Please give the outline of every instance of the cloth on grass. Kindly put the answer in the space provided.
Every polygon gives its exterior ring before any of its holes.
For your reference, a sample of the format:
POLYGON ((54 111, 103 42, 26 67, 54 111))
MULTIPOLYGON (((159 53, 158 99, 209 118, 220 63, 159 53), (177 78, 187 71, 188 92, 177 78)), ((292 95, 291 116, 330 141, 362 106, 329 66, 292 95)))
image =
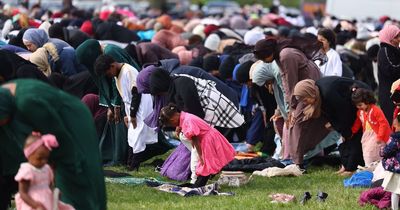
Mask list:
POLYGON ((248 177, 243 173, 245 172, 237 171, 231 171, 233 172, 227 171, 222 171, 222 172, 219 179, 218 179, 217 183, 221 185, 225 185, 238 187, 245 184, 249 181, 248 177))
POLYGON ((358 201, 361 206, 363 206, 367 204, 371 204, 375 206, 380 209, 382 209, 389 208, 391 205, 391 193, 389 192, 384 191, 382 187, 377 187, 375 188, 369 189, 362 192, 359 198, 359 201, 358 201))
POLYGON ((104 168, 103 172, 105 177, 115 178, 124 177, 130 177, 133 176, 127 173, 116 172, 111 170, 105 170, 104 168))
POLYGON ((165 176, 173 180, 180 181, 186 181, 189 179, 191 171, 190 168, 190 158, 191 154, 184 144, 181 143, 171 154, 165 161, 162 167, 161 171, 161 175, 165 176))
POLYGON ((127 185, 139 185, 144 184, 148 181, 156 182, 162 184, 166 183, 164 182, 162 182, 154 178, 144 178, 128 177, 124 177, 114 178, 106 177, 105 180, 106 183, 120 184, 127 185))
POLYGON ((157 186, 153 187, 156 189, 160 191, 171 193, 174 193, 184 197, 193 196, 197 195, 198 196, 219 195, 223 195, 230 196, 235 194, 233 193, 222 193, 218 192, 219 187, 217 183, 212 184, 202 187, 196 188, 182 187, 172 184, 164 184, 157 186))
POLYGON ((296 199, 297 198, 293 195, 281 193, 277 193, 275 194, 270 194, 268 197, 272 199, 271 203, 285 203, 294 202, 296 199))
POLYGON ((345 179, 343 182, 345 187, 370 187, 372 183, 373 173, 369 171, 363 171, 361 172, 360 172, 353 174, 351 178, 345 179))
POLYGON ((254 171, 252 175, 264 176, 268 177, 283 176, 300 176, 302 175, 304 171, 300 169, 297 165, 293 164, 291 165, 289 165, 284 168, 273 167, 267 168, 261 171, 254 171))
POLYGON ((226 166, 222 169, 225 171, 237 171, 252 172, 258 170, 262 170, 266 168, 273 167, 284 168, 285 166, 281 163, 275 159, 262 157, 258 157, 258 158, 247 159, 239 160, 236 159, 232 161, 226 166))

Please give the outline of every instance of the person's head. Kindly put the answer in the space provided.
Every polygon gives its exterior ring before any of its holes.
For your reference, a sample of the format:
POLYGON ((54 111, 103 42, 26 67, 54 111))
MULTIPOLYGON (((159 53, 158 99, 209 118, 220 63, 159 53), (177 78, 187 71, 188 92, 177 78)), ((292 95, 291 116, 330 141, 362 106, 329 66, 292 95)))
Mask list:
POLYGON ((379 38, 382 43, 385 43, 393 46, 398 48, 399 47, 400 39, 400 30, 398 26, 394 25, 386 25, 379 33, 379 38))
POLYGON ((114 59, 114 58, 108 55, 100 55, 96 60, 94 65, 95 71, 98 76, 105 76, 110 78, 114 77, 118 75, 118 71, 119 69, 118 64, 114 59))
POLYGON ((26 30, 23 36, 23 42, 27 49, 32 52, 36 51, 36 49, 41 47, 50 40, 46 32, 42 29, 35 29, 31 28, 27 30, 26 30))
POLYGON ((323 48, 325 52, 329 51, 330 48, 335 49, 336 45, 336 37, 335 33, 331 30, 326 28, 323 28, 318 31, 318 35, 317 37, 318 41, 322 42, 323 44, 323 48))
POLYGON ((50 151, 54 148, 58 147, 58 143, 55 136, 50 134, 44 135, 43 136, 39 133, 33 132, 27 138, 25 143, 24 150, 24 154, 30 164, 37 168, 42 168, 46 163, 47 165, 48 161, 50 155, 50 151))
POLYGON ((63 40, 65 40, 64 31, 64 29, 61 23, 53 23, 55 24, 51 25, 48 31, 50 39, 51 38, 57 38, 63 40))
POLYGON ((151 73, 150 78, 150 93, 153 95, 165 95, 168 91, 172 82, 172 78, 170 77, 169 72, 161 68, 157 68, 151 73))
POLYGON ((267 38, 269 39, 264 39, 257 42, 254 48, 254 50, 253 52, 256 58, 263 61, 267 63, 270 63, 275 60, 274 55, 277 45, 277 40, 273 38, 267 38))
POLYGON ((304 103, 306 105, 303 110, 304 118, 304 120, 306 120, 319 117, 321 113, 321 102, 320 91, 314 80, 308 79, 298 82, 296 85, 293 92, 293 96, 295 96, 297 101, 304 103))
POLYGON ((249 75, 250 69, 254 63, 254 62, 250 60, 243 63, 237 68, 236 74, 235 76, 237 81, 242 84, 246 84, 249 86, 251 86, 252 82, 249 75))
POLYGON ((218 55, 208 55, 204 57, 203 64, 203 69, 209 73, 215 76, 219 76, 219 73, 220 59, 218 55))
POLYGON ((370 90, 362 88, 352 87, 352 101, 355 106, 360 110, 366 111, 371 107, 369 106, 376 103, 376 98, 374 97, 374 93, 370 90))
POLYGON ((13 115, 16 109, 15 100, 11 93, 9 89, 1 87, 0 88, 0 126, 2 126, 8 123, 13 115))
POLYGON ((163 127, 175 127, 179 126, 180 120, 180 111, 176 105, 172 103, 169 104, 161 109, 159 119, 159 125, 163 127))
POLYGON ((395 130, 395 132, 399 132, 400 130, 400 113, 398 113, 396 117, 393 121, 392 127, 393 126, 395 130))

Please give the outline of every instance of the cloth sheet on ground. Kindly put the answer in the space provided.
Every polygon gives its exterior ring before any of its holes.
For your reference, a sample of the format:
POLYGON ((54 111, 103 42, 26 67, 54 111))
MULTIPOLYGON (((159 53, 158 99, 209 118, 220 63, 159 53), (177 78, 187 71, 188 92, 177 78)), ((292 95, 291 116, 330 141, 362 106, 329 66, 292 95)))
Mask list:
POLYGON ((257 158, 247 159, 238 160, 236 159, 232 161, 221 170, 228 171, 237 171, 252 172, 258 170, 263 170, 266 168, 273 167, 284 168, 285 166, 280 162, 279 161, 272 158, 258 157, 257 158))
POLYGON ((370 187, 372 183, 373 175, 373 173, 369 171, 362 171, 354 174, 349 178, 344 180, 343 182, 345 187, 370 187))
POLYGON ((361 206, 363 206, 367 204, 371 204, 375 206, 380 209, 385 209, 390 207, 391 205, 391 193, 389 192, 384 191, 383 187, 375 187, 377 188, 373 188, 363 191, 360 196, 358 201, 361 206))
POLYGON ((305 170, 300 169, 297 165, 293 164, 291 165, 289 165, 284 168, 274 167, 267 168, 261 171, 254 171, 251 177, 249 178, 251 179, 253 175, 260 176, 270 177, 281 176, 299 176, 303 175, 304 171, 305 170))
POLYGON ((180 187, 176 185, 168 183, 167 184, 163 184, 159 182, 145 181, 148 186, 163 192, 165 192, 177 194, 184 197, 195 196, 207 196, 212 195, 227 196, 231 196, 235 194, 231 192, 219 192, 219 185, 216 183, 211 184, 201 187, 198 188, 180 187))

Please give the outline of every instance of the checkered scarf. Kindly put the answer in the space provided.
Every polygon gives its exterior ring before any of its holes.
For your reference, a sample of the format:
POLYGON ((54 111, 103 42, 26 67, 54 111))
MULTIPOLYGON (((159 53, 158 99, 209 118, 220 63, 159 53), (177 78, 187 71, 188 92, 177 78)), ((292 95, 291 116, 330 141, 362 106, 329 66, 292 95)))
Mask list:
POLYGON ((184 76, 189 78, 193 80, 196 86, 202 107, 205 114, 204 120, 212 125, 224 128, 235 128, 240 127, 244 123, 244 119, 232 101, 231 101, 224 95, 216 89, 216 84, 214 81, 197 78, 189 75, 183 74, 179 74, 176 76, 184 76))

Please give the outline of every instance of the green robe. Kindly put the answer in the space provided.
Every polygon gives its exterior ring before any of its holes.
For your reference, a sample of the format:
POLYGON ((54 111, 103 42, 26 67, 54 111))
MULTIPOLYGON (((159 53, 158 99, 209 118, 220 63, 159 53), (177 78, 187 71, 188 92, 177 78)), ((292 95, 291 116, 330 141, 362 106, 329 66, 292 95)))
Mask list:
MULTIPOLYGON (((23 145, 27 134, 32 131, 37 131, 43 134, 52 134, 56 136, 59 143, 59 147, 53 150, 50 157, 50 162, 55 163, 55 180, 56 186, 61 190, 62 200, 72 205, 78 210, 101 210, 106 209, 106 199, 104 179, 96 131, 93 119, 89 110, 80 100, 60 90, 54 88, 42 82, 28 79, 11 81, 17 85, 15 95, 16 112, 13 117, 13 120, 6 126, 2 126, 0 134, 1 146, 8 145, 3 142, 10 142, 11 148, 14 152, 14 156, 21 158, 23 145)), ((19 166, 21 159, 17 160, 7 160, 13 163, 8 170, 15 170, 15 166, 19 166)))

